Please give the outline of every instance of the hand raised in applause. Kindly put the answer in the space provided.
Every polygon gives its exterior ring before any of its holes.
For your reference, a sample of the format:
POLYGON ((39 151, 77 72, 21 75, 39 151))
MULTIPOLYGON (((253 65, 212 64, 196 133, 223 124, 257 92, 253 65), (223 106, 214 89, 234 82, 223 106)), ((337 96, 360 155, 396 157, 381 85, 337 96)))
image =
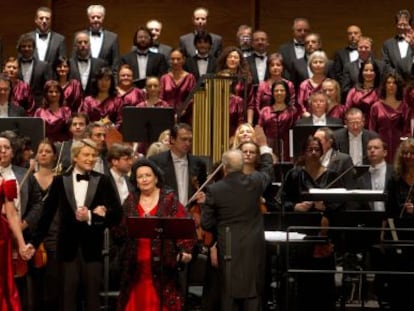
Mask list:
POLYGON ((260 125, 256 125, 254 131, 255 142, 260 146, 266 146, 267 144, 267 140, 263 129, 260 125))

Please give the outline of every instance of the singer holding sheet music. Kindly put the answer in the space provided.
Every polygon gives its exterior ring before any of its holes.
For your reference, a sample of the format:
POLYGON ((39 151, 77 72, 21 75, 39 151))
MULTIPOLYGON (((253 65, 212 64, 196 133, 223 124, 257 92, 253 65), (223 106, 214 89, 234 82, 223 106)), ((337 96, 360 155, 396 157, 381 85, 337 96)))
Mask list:
MULTIPOLYGON (((323 152, 321 141, 316 137, 309 136, 304 145, 296 166, 287 173, 285 181, 282 191, 282 198, 283 206, 286 211, 308 212, 313 211, 319 211, 326 217, 322 217, 321 225, 329 225, 329 219, 334 211, 340 208, 341 204, 336 202, 320 201, 301 201, 301 193, 306 192, 311 188, 328 188, 341 187, 341 182, 337 173, 323 166, 320 159, 323 152)), ((298 300, 298 310, 335 310, 335 287, 333 274, 324 274, 304 273, 298 275, 298 300)), ((307 252, 302 254, 301 263, 303 269, 334 269, 334 259, 333 252, 328 242, 321 247, 315 246, 311 255, 307 252)), ((322 234, 326 235, 326 231, 322 234)))
MULTIPOLYGON (((177 266, 180 262, 187 263, 192 259, 191 252, 196 240, 164 240, 163 250, 159 240, 128 238, 124 222, 115 230, 115 234, 121 242, 126 240, 123 250, 123 271, 121 277, 121 290, 118 302, 118 310, 155 310, 160 310, 160 300, 163 304, 162 310, 172 310, 177 311, 182 310, 184 303, 184 289, 179 287, 177 266), (162 267, 160 265, 159 256, 163 256, 162 267), (159 296, 161 288, 163 295, 161 300, 159 296), (160 278, 162 268, 162 280, 160 278)), ((143 217, 188 217, 187 213, 178 199, 178 195, 170 188, 165 187, 161 170, 150 160, 143 159, 136 162, 132 168, 130 180, 135 186, 135 191, 130 194, 124 204, 125 222, 127 217, 136 216, 143 217)))
POLYGON ((271 91, 272 95, 271 106, 266 106, 260 111, 258 124, 262 126, 265 132, 269 146, 271 147, 274 153, 280 161, 289 161, 289 129, 293 127, 297 119, 297 112, 293 105, 289 88, 287 83, 283 80, 281 80, 272 84, 271 91))
MULTIPOLYGON (((401 143, 395 155, 394 171, 395 175, 388 183, 386 190, 388 194, 387 198, 386 207, 387 217, 394 219, 395 226, 398 228, 414 228, 414 146, 414 138, 409 138, 401 143)), ((412 298, 412 290, 414 282, 414 275, 396 275, 390 278, 389 291, 392 310, 414 310, 414 301, 412 298)), ((390 262, 390 270, 414 272, 414 253, 412 245, 409 247, 404 247, 400 255, 392 252, 393 258, 398 260, 390 262)), ((414 232, 409 232, 397 231, 398 238, 401 240, 414 240, 414 232)), ((395 251, 395 249, 390 250, 395 251)))

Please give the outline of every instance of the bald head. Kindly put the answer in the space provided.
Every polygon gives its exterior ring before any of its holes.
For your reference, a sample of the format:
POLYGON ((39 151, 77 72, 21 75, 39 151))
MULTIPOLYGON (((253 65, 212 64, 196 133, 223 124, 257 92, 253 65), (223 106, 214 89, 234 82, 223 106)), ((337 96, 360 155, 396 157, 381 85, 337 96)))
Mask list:
POLYGON ((240 149, 233 149, 224 153, 222 157, 222 161, 226 174, 234 172, 237 172, 242 171, 243 167, 243 155, 240 149))

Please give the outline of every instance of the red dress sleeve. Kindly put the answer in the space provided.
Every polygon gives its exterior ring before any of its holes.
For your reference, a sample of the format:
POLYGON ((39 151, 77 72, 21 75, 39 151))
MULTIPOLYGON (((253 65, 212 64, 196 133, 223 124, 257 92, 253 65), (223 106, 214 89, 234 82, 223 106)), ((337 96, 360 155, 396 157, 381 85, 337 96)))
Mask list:
POLYGON ((13 180, 5 180, 2 185, 4 190, 5 198, 7 198, 8 201, 11 201, 17 198, 17 189, 16 180, 12 179, 13 180))

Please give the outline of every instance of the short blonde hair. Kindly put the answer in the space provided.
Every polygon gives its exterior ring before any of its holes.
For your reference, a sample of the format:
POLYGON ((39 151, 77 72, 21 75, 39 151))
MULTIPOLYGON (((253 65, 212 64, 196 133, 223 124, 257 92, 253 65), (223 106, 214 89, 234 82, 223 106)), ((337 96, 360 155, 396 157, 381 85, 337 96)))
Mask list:
POLYGON ((78 141, 73 141, 71 149, 71 159, 73 163, 73 159, 80 153, 81 149, 87 146, 93 148, 98 154, 98 149, 96 144, 92 139, 88 138, 85 138, 78 141))
POLYGON ((314 51, 309 57, 308 61, 308 65, 312 72, 313 72, 311 64, 313 60, 319 58, 317 59, 322 59, 324 61, 325 65, 327 64, 328 60, 326 53, 323 51, 314 51))
POLYGON ((146 158, 148 158, 154 155, 156 155, 165 151, 169 150, 168 146, 164 144, 161 142, 153 142, 149 147, 146 154, 146 158))

